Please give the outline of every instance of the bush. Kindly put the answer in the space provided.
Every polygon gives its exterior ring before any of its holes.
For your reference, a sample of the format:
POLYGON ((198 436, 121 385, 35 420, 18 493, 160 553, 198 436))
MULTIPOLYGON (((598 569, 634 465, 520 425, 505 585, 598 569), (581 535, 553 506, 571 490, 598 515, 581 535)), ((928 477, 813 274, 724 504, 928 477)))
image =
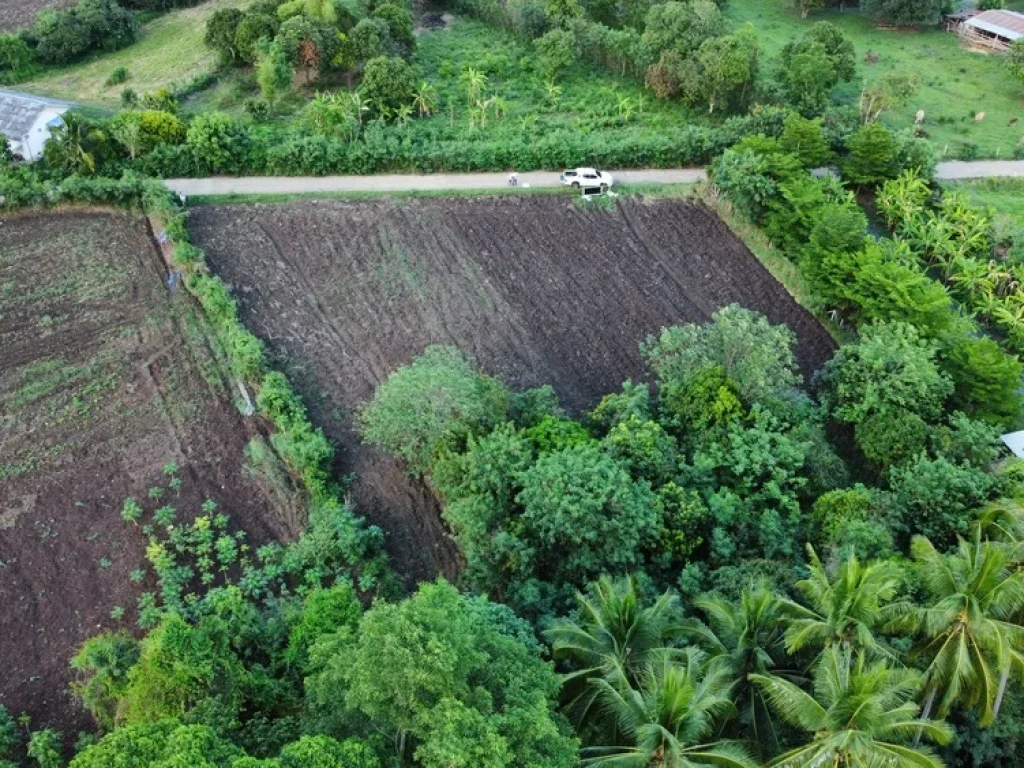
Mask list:
POLYGON ((193 119, 187 130, 186 142, 189 149, 198 162, 214 172, 228 172, 238 167, 245 152, 244 135, 234 119, 229 115, 217 112, 202 113, 193 119))
POLYGON ((36 55, 40 61, 53 64, 66 64, 93 50, 116 50, 135 42, 139 27, 131 13, 121 7, 113 0, 80 0, 75 7, 62 11, 43 11, 37 16, 31 33, 36 42, 36 55))
POLYGON ((454 348, 431 346, 411 363, 396 370, 377 389, 372 400, 364 407, 360 415, 360 426, 363 439, 404 460, 414 474, 425 474, 442 449, 458 449, 468 437, 485 433, 504 420, 507 412, 509 393, 501 382, 477 371, 469 360, 454 348))
POLYGON ((873 185, 895 177, 899 174, 898 159, 899 150, 892 132, 880 123, 871 123, 862 127, 849 141, 847 145, 849 155, 840 165, 844 179, 856 185, 873 185))
POLYGON ((377 112, 393 111, 404 105, 411 105, 416 87, 416 78, 410 66, 405 60, 395 57, 381 57, 374 58, 367 62, 360 88, 360 92, 365 100, 370 103, 377 112))
POLYGON ((114 69, 105 82, 106 88, 125 83, 129 79, 130 73, 126 67, 121 66, 114 69))

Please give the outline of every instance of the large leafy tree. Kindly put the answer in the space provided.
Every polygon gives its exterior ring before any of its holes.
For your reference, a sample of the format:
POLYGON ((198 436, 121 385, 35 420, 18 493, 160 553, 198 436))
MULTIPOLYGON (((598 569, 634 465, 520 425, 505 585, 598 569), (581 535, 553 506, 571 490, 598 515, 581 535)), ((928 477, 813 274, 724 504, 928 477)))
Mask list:
POLYGON ((905 322, 875 323, 862 328, 860 342, 843 346, 818 374, 823 402, 836 420, 855 425, 874 415, 913 414, 931 423, 941 417, 944 401, 953 391, 952 382, 939 369, 936 363, 937 344, 922 339, 917 329, 905 322))
POLYGON ((361 411, 360 422, 363 439, 408 462, 410 471, 421 474, 427 471, 436 455, 445 447, 460 447, 469 435, 485 433, 505 419, 508 403, 508 392, 498 380, 483 374, 458 350, 450 347, 430 346, 411 363, 396 370, 377 389, 373 398, 361 411))
POLYGON ((657 538, 661 515, 648 483, 634 481, 624 467, 594 444, 574 446, 544 454, 519 478, 523 488, 515 498, 522 510, 523 535, 534 553, 534 567, 541 578, 556 585, 581 585, 605 572, 624 571, 639 565, 642 550, 657 538))
POLYGON ((664 329, 656 336, 649 337, 642 345, 641 352, 656 375, 663 395, 687 387, 699 373, 711 365, 721 365, 728 379, 735 383, 742 397, 747 403, 768 401, 788 395, 800 380, 792 347, 795 341, 794 333, 784 325, 771 325, 764 316, 733 303, 715 312, 710 323, 674 326, 664 329))
POLYGON ((471 765, 491 768, 540 765, 571 768, 577 761, 577 747, 554 708, 559 682, 552 668, 541 659, 528 627, 506 608, 479 598, 465 598, 444 581, 422 585, 414 596, 400 603, 379 603, 365 613, 354 635, 344 628, 339 635, 322 637, 311 651, 314 669, 306 684, 310 717, 324 730, 351 728, 352 719, 369 721, 372 730, 392 738, 397 754, 405 759, 414 754, 428 768, 471 765), (483 755, 479 746, 490 745, 483 755))
POLYGON ((922 683, 919 672, 892 666, 885 660, 870 661, 864 653, 834 646, 824 652, 815 667, 812 693, 782 678, 758 674, 752 676, 753 682, 762 688, 780 715, 792 725, 814 736, 810 742, 779 755, 769 765, 785 768, 805 768, 812 765, 852 768, 863 766, 891 766, 895 768, 941 768, 942 762, 928 750, 907 745, 919 731, 935 742, 945 745, 952 736, 952 730, 944 723, 917 717, 919 706, 912 700, 922 683))
POLYGON ((730 677, 725 664, 720 661, 710 660, 701 650, 691 647, 679 654, 664 652, 650 660, 642 670, 638 686, 632 687, 621 672, 597 681, 600 702, 615 720, 622 743, 614 746, 596 746, 585 749, 584 765, 614 768, 694 768, 698 766, 718 766, 722 768, 751 768, 755 765, 743 747, 731 741, 712 741, 718 726, 736 711, 730 697, 730 677))
POLYGON ((699 49, 697 58, 700 68, 699 92, 702 99, 708 106, 709 113, 713 113, 716 107, 744 107, 753 91, 758 70, 759 54, 756 36, 750 30, 742 29, 732 34, 706 40, 699 49))
POLYGON ((920 639, 913 653, 926 661, 924 716, 934 711, 943 716, 954 703, 980 707, 982 724, 989 724, 997 717, 1012 671, 1024 671, 1024 626, 1018 623, 1024 604, 1024 573, 1010 570, 1010 554, 1004 546, 975 536, 971 541, 961 540, 955 551, 945 555, 939 553, 928 539, 916 536, 910 547, 921 581, 928 593, 926 604, 894 621, 894 628, 914 630, 920 639))

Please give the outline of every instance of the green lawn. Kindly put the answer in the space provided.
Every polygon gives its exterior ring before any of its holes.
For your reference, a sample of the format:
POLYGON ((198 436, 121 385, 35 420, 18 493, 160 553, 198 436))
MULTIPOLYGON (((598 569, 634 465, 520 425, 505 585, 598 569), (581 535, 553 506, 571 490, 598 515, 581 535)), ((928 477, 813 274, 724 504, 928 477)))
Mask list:
POLYGON ((1014 178, 995 178, 949 184, 948 187, 965 191, 973 204, 994 209, 998 218, 1006 219, 1004 224, 1024 228, 1024 179, 1014 178))
POLYGON ((956 36, 937 29, 914 31, 879 30, 855 10, 820 12, 804 21, 786 0, 731 0, 724 7, 725 13, 736 27, 749 23, 755 28, 765 53, 774 56, 785 43, 818 19, 836 23, 854 43, 857 52, 859 81, 838 88, 837 95, 845 101, 855 101, 863 80, 873 81, 885 72, 894 71, 916 74, 922 80, 922 88, 904 107, 886 119, 892 126, 911 127, 918 108, 926 112, 925 128, 942 153, 955 157, 965 142, 976 144, 984 157, 1009 157, 1024 137, 1024 85, 1008 74, 1003 57, 961 49, 956 36), (876 64, 865 63, 864 58, 870 50, 882 56, 876 64), (982 124, 975 123, 974 115, 982 110, 987 114, 982 124), (1008 125, 1014 117, 1021 121, 1015 126, 1008 125))
POLYGON ((140 94, 157 88, 188 81, 197 75, 212 71, 216 63, 216 56, 203 42, 206 18, 219 8, 239 5, 239 0, 210 0, 202 5, 165 14, 144 25, 138 42, 120 51, 94 56, 68 67, 49 71, 42 77, 20 84, 19 89, 90 106, 115 107, 119 105, 121 89, 131 88, 140 94), (105 83, 113 70, 123 66, 129 70, 130 77, 126 84, 107 87, 105 83))

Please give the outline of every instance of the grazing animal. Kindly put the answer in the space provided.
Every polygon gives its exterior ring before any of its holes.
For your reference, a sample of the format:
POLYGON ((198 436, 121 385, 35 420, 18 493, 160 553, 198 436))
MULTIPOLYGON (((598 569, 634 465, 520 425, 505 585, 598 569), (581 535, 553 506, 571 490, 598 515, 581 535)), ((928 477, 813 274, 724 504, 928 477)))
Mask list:
POLYGON ((1013 126, 1017 124, 1018 120, 1018 118, 1014 117, 1016 118, 1011 118, 1008 123, 1008 126, 1013 126))
POLYGON ((869 50, 866 55, 864 59, 865 63, 877 63, 881 57, 879 53, 874 51, 869 50))
POLYGON ((915 118, 915 124, 919 125, 923 123, 925 118, 925 112, 923 109, 919 109, 916 113, 915 118))
POLYGON ((986 113, 982 111, 976 114, 974 119, 976 123, 979 123, 983 121, 985 117, 986 113))

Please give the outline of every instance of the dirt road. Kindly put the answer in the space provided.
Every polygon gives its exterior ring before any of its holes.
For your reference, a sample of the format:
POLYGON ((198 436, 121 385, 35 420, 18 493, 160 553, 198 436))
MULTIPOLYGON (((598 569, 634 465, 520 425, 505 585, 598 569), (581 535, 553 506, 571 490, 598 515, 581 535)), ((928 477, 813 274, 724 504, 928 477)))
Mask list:
MULTIPOLYGON (((277 194, 296 194, 468 190, 495 190, 508 188, 508 173, 480 173, 476 174, 433 174, 425 175, 403 174, 364 176, 289 177, 218 177, 187 179, 170 179, 165 182, 172 191, 188 195, 277 194)), ((938 164, 935 177, 941 181, 989 177, 1024 177, 1024 161, 951 161, 938 164)), ((615 183, 623 185, 656 184, 691 184, 707 178, 704 168, 684 168, 680 169, 644 169, 613 172, 615 183)), ((519 186, 525 188, 547 188, 560 186, 557 172, 539 171, 519 174, 519 186)))

